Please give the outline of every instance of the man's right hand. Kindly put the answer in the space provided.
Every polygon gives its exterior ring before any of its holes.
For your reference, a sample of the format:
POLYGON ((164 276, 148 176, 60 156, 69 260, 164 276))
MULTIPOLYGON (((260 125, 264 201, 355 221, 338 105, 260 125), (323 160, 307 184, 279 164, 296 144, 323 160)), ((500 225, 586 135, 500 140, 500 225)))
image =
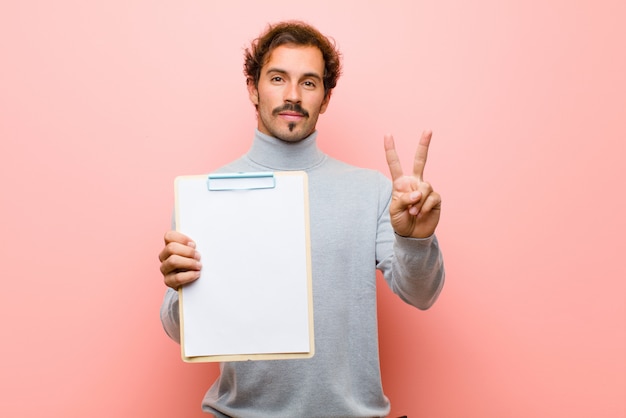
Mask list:
POLYGON ((158 256, 161 263, 160 270, 163 275, 166 286, 176 290, 182 285, 198 280, 202 266, 200 262, 200 255, 196 249, 195 244, 191 239, 183 234, 176 231, 167 231, 164 236, 165 246, 158 256))

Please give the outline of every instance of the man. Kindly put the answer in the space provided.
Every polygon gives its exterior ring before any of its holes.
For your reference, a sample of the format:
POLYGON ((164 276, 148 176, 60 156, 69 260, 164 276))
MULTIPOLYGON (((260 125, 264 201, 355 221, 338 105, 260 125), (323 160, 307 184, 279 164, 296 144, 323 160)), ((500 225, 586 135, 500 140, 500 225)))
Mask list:
MULTIPOLYGON (((412 175, 403 175, 391 135, 385 137, 384 144, 393 183, 376 171, 353 167, 325 155, 316 145, 316 123, 319 115, 325 112, 340 73, 339 53, 331 42, 311 26, 300 22, 285 22, 272 26, 246 50, 244 70, 250 99, 257 109, 258 125, 249 153, 219 170, 226 172, 304 170, 308 173, 310 212, 315 336, 315 354, 311 359, 235 362, 221 364, 221 374, 203 399, 203 410, 219 417, 377 417, 388 415, 390 404, 382 390, 378 354, 376 305, 376 269, 381 270, 392 289, 404 301, 421 309, 427 309, 434 303, 444 283, 443 261, 434 232, 440 218, 441 198, 422 177, 431 135, 425 131, 419 142, 412 175)), ((164 328, 172 339, 179 341, 178 300, 175 289, 198 278, 201 268, 200 257, 191 238, 174 231, 165 233, 165 247, 160 254, 161 270, 168 288, 161 312, 164 328)))

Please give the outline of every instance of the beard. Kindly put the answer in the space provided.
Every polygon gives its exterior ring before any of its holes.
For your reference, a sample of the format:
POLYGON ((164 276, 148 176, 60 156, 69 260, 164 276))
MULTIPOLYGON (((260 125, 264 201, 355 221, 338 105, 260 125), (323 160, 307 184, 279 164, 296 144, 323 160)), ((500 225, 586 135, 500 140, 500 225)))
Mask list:
POLYGON ((269 112, 265 112, 259 107, 257 116, 259 119, 260 123, 271 136, 285 142, 296 143, 308 137, 314 132, 318 114, 314 112, 314 118, 311 118, 311 114, 298 103, 285 103, 269 112), (285 125, 279 122, 281 112, 289 112, 296 113, 304 118, 300 121, 290 121, 285 125))
MULTIPOLYGON (((285 105, 275 108, 272 112, 272 116, 276 117, 282 112, 287 112, 285 111, 293 112, 297 113, 306 118, 310 117, 309 116, 309 112, 304 109, 300 104, 296 103, 295 104, 291 103, 286 103, 285 105)), ((294 131, 297 125, 295 122, 291 122, 287 125, 290 132, 294 131)))
POLYGON ((272 115, 277 117, 279 113, 288 111, 297 113, 303 116, 308 118, 309 116, 309 112, 302 107, 299 103, 287 103, 282 106, 276 108, 272 111, 272 115))

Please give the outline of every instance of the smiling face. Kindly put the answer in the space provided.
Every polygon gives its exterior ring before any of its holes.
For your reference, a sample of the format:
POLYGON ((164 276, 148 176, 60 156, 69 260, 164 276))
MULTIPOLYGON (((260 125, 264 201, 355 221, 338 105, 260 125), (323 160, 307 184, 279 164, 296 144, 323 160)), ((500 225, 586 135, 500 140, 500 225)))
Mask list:
POLYGON ((287 142, 297 142, 307 137, 314 132, 318 117, 326 110, 330 97, 330 93, 326 96, 323 83, 324 63, 322 53, 317 47, 286 44, 274 49, 262 67, 257 85, 249 84, 248 88, 250 100, 257 106, 259 131, 266 134, 287 142))

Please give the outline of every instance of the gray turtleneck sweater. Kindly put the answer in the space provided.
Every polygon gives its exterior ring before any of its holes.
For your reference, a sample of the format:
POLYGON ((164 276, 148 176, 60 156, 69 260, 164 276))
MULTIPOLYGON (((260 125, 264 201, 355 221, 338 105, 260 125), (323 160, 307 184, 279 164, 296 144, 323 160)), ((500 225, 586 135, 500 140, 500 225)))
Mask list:
MULTIPOLYGON (((387 283, 402 300, 420 309, 427 309, 434 303, 444 283, 444 270, 442 256, 435 236, 423 239, 404 238, 394 234, 389 218, 391 182, 379 172, 348 165, 324 154, 316 145, 316 133, 297 143, 287 143, 263 134, 257 130, 251 147, 247 154, 218 171, 227 172, 305 170, 308 175, 310 210, 312 271, 314 310, 315 355, 309 359, 237 362, 221 363, 220 376, 207 393, 202 404, 203 410, 219 417, 382 417, 389 413, 390 404, 382 389, 379 362, 376 303, 376 269, 381 270, 387 283)), ((179 342, 178 293, 168 288, 161 310, 162 325, 172 339, 179 342)))

